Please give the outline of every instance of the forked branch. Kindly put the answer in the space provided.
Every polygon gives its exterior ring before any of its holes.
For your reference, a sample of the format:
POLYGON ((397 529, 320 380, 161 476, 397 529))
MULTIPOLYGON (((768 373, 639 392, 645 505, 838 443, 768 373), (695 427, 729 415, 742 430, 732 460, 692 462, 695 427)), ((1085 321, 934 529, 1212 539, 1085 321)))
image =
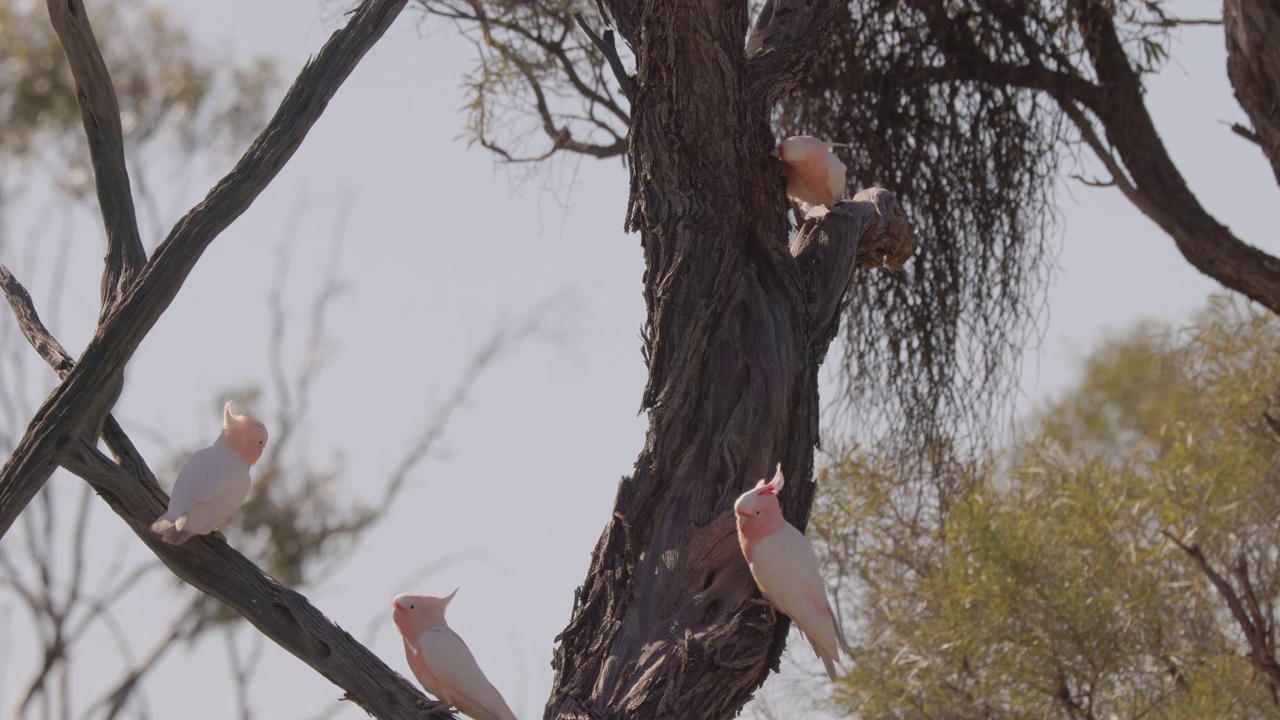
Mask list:
POLYGON ((60 458, 83 439, 96 435, 119 387, 102 380, 119 376, 144 337, 167 308, 208 244, 250 205, 295 152, 340 85, 404 7, 406 0, 364 0, 352 14, 349 24, 332 35, 316 57, 303 68, 270 122, 227 176, 173 228, 113 310, 101 322, 75 368, 41 406, 9 460, 0 471, 0 538, 57 466, 60 458))
MULTIPOLYGON (((96 439, 81 438, 74 441, 63 463, 74 473, 85 479, 165 565, 178 577, 235 609, 266 636, 347 691, 347 698, 380 719, 453 718, 442 710, 426 714, 420 709, 427 698, 298 593, 284 587, 223 541, 200 537, 178 547, 164 543, 149 529, 151 521, 165 510, 167 498, 144 459, 114 419, 108 418, 103 428, 103 439, 119 462, 113 462, 94 447, 96 439)), ((0 282, 21 321, 23 333, 46 361, 63 376, 76 371, 59 342, 46 331, 25 290, 7 270, 0 265, 0 282)))

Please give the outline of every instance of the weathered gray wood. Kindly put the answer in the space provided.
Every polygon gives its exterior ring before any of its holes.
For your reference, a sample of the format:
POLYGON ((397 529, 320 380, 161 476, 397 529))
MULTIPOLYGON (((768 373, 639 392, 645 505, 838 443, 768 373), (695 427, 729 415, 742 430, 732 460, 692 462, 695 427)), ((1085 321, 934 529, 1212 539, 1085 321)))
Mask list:
POLYGON ((137 347, 176 295, 182 283, 209 243, 247 208, 291 157, 342 82, 404 7, 406 0, 363 0, 346 26, 333 34, 316 57, 303 68, 272 119, 228 175, 215 186, 206 198, 179 221, 116 305, 100 323, 76 367, 42 404, 11 456, 0 470, 0 538, 55 469, 60 457, 82 438, 95 437, 119 387, 103 379, 118 378, 137 347))
MULTIPOLYGON (((175 575, 239 612, 261 632, 347 692, 347 698, 378 718, 444 720, 453 716, 441 710, 426 712, 427 699, 414 685, 394 671, 299 594, 281 585, 224 541, 202 536, 176 547, 162 542, 150 529, 151 522, 165 511, 168 498, 139 452, 114 419, 109 416, 103 426, 103 439, 117 459, 117 463, 102 455, 87 438, 76 441, 63 462, 68 469, 85 479, 175 575)), ((73 370, 74 362, 42 323, 27 291, 4 265, 0 265, 0 284, 28 341, 61 378, 73 370)))
MULTIPOLYGON (((632 476, 621 479, 615 504, 553 661, 557 674, 546 712, 547 718, 728 718, 737 714, 782 653, 788 625, 763 604, 738 547, 731 508, 735 498, 781 462, 790 481, 782 499, 786 518, 803 529, 811 506, 813 449, 818 437, 818 374, 864 242, 863 263, 893 266, 915 241, 891 193, 870 191, 805 226, 790 250, 787 203, 769 122, 774 91, 799 77, 821 41, 821 33, 767 32, 755 57, 778 59, 752 67, 743 44, 747 28, 746 3, 690 3, 685 0, 609 3, 619 28, 636 53, 637 69, 629 159, 632 193, 626 226, 640 233, 645 255, 646 347, 649 375, 643 402, 650 418, 647 439, 632 476)), ((829 12, 829 4, 817 1, 811 11, 829 12)))
POLYGON ((123 133, 115 89, 95 38, 82 0, 47 0, 47 7, 52 25, 65 51, 75 83, 77 100, 90 153, 100 210, 106 231, 107 251, 101 287, 102 306, 99 319, 104 318, 130 285, 145 262, 146 255, 139 233, 125 159, 123 133))

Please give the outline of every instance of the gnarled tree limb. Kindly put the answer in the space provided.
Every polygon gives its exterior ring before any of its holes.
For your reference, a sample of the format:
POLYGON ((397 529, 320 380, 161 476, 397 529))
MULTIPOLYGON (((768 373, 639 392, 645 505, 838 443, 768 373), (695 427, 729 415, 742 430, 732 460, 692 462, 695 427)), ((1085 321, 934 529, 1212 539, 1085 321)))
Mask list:
POLYGON ((1099 104, 1091 109, 1096 114, 1115 153, 1123 163, 1133 184, 1152 205, 1139 208, 1172 237, 1181 253, 1193 267, 1227 287, 1241 293, 1280 314, 1280 260, 1237 237, 1202 206, 1171 159, 1146 108, 1142 83, 1124 48, 1107 5, 1096 0, 1081 1, 1077 22, 1103 91, 1099 104))
POLYGON ((112 402, 116 387, 102 384, 102 379, 118 377, 144 337, 172 301, 186 277, 208 244, 248 207, 291 157, 340 85, 404 7, 406 0, 363 0, 346 26, 333 34, 316 57, 303 68, 270 122, 229 174, 214 187, 206 198, 177 223, 112 311, 102 320, 75 368, 41 406, 15 450, 0 471, 0 538, 51 474, 62 456, 85 436, 95 436, 112 402))
POLYGON ((99 320, 103 319, 129 286, 147 259, 139 233, 125 160, 123 133, 115 89, 95 38, 82 0, 47 0, 47 6, 51 23, 65 51, 75 83, 76 95, 89 148, 99 204, 106 232, 107 252, 101 287, 102 306, 99 320))
MULTIPOLYGON (((81 438, 74 442, 62 463, 72 472, 86 480, 160 560, 178 577, 236 610, 265 635, 347 692, 348 698, 378 718, 413 720, 427 717, 443 720, 454 716, 439 710, 423 715, 422 705, 428 700, 411 684, 318 610, 302 595, 281 585, 224 541, 203 537, 196 538, 181 546, 168 545, 150 530, 151 522, 164 512, 168 499, 136 447, 112 417, 103 426, 103 439, 118 460, 117 465, 95 448, 95 439, 81 438)), ((64 378, 75 365, 40 320, 27 292, 5 267, 0 264, 0 284, 14 310, 24 335, 45 361, 64 378)))

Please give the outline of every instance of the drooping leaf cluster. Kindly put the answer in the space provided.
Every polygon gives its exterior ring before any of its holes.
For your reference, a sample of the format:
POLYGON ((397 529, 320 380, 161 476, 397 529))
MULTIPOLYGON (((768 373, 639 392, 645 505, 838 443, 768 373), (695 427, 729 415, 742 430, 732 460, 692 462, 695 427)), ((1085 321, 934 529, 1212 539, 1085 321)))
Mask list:
MULTIPOLYGON (((926 446, 934 469, 952 453, 983 448, 1004 430, 1009 397, 1019 381, 1019 358, 1043 319, 1045 289, 1056 250, 1055 186, 1074 141, 1057 100, 1045 91, 1045 82, 1030 83, 1026 69, 1041 65, 1081 79, 1092 76, 1075 23, 1075 3, 984 0, 924 0, 908 3, 879 0, 854 0, 835 29, 830 46, 803 87, 781 105, 780 134, 809 134, 850 143, 849 176, 854 189, 878 184, 896 193, 922 239, 913 261, 902 274, 864 273, 854 285, 844 340, 844 402, 863 430, 915 447, 926 446)), ((1139 67, 1153 71, 1162 59, 1168 31, 1155 21, 1164 17, 1159 3, 1119 2, 1114 7, 1139 67)))
POLYGON ((1218 298, 1187 331, 1147 324, 1095 351, 1079 384, 1042 414, 1036 430, 990 466, 968 468, 968 481, 944 503, 904 490, 902 471, 876 452, 845 451, 825 470, 812 527, 835 568, 855 650, 851 671, 838 687, 838 703, 854 717, 879 718, 1280 718, 1276 683, 1266 669, 1275 662, 1272 622, 1242 623, 1231 605, 1237 603, 1246 617, 1272 617, 1280 595, 1280 557, 1274 552, 1280 514, 1280 439, 1264 419, 1280 392, 1280 322, 1274 315, 1218 298))
MULTIPOLYGON (((884 0, 850 0, 835 23, 830 46, 806 83, 783 102, 776 116, 779 136, 802 133, 851 142, 850 190, 878 184, 897 193, 923 241, 905 274, 865 273, 855 285, 844 340, 844 407, 858 407, 856 430, 928 448, 925 464, 940 473, 954 457, 983 447, 1002 430, 1021 355, 1043 316, 1044 291, 1055 251, 1054 186, 1073 142, 1059 105, 1042 84, 1030 83, 1015 68, 1038 64, 1084 80, 1093 77, 1076 24, 1077 3, 1037 2, 1011 4, 994 0, 923 0, 906 4, 884 0)), ((466 78, 470 137, 505 159, 543 159, 562 149, 603 157, 624 152, 629 113, 619 82, 600 49, 574 20, 578 12, 599 35, 607 24, 591 3, 581 1, 423 0, 426 12, 449 19, 477 48, 476 69, 466 78)), ((1127 50, 1143 73, 1163 62, 1168 31, 1161 2, 1119 2, 1113 7, 1127 50)), ((627 47, 616 44, 628 69, 627 47)))

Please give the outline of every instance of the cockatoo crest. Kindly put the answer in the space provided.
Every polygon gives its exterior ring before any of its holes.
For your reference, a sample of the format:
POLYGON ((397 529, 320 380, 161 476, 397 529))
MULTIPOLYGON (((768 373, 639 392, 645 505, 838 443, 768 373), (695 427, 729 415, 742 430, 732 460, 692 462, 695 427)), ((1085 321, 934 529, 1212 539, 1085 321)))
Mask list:
POLYGON ((775 474, 771 481, 760 480, 754 488, 743 495, 735 502, 735 511, 739 516, 760 515, 762 510, 777 508, 780 515, 780 507, 777 498, 777 494, 786 483, 779 463, 775 474))

